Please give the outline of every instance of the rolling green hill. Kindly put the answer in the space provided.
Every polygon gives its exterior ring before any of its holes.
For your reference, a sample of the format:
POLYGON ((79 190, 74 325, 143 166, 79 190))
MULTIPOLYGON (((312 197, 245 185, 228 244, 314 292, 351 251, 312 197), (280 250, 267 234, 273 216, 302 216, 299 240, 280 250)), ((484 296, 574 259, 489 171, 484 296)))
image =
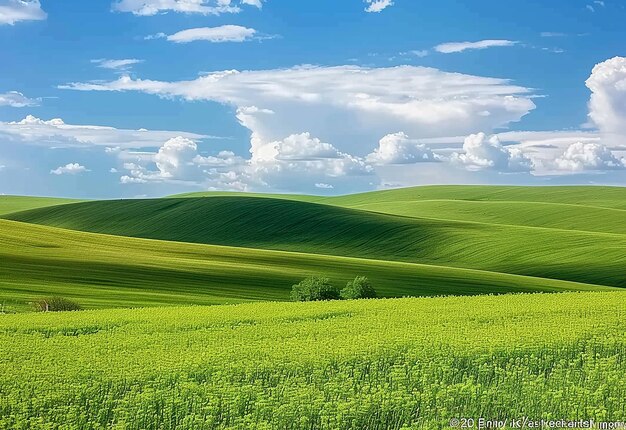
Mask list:
POLYGON ((92 308, 195 304, 217 304, 259 300, 288 300, 291 285, 312 274, 325 274, 340 286, 355 276, 364 275, 370 278, 381 295, 389 297, 521 292, 588 290, 594 291, 611 289, 591 285, 462 269, 373 260, 182 243, 121 237, 80 232, 0 220, 0 299, 9 309, 28 310, 28 302, 51 295, 58 295, 77 300, 81 305, 92 308))
POLYGON ((0 195, 0 215, 4 215, 9 213, 21 211, 38 208, 53 206, 71 203, 79 202, 82 200, 41 197, 15 196, 6 196, 0 195))
MULTIPOLYGON (((483 209, 477 208, 465 216, 459 207, 482 204, 477 202, 430 206, 430 217, 417 216, 415 212, 419 199, 411 203, 385 201, 390 195, 414 193, 420 189, 382 192, 382 199, 374 199, 370 193, 369 205, 377 208, 378 212, 293 200, 253 197, 217 196, 209 198, 175 198, 144 200, 97 201, 37 209, 5 215, 7 219, 90 232, 164 240, 311 253, 448 266, 566 280, 593 284, 626 287, 626 235, 620 233, 624 227, 616 215, 622 215, 622 210, 564 204, 557 211, 549 204, 528 202, 512 212, 511 204, 487 202, 484 211, 501 222, 474 221, 483 209), (618 233, 592 231, 585 225, 599 221, 594 216, 607 210, 613 217, 602 217, 602 229, 618 233), (501 224, 503 216, 512 223, 517 219, 542 225, 534 226, 501 224), (378 213, 384 210, 401 213, 406 216, 378 213), (574 224, 575 229, 565 229, 567 223, 574 224), (467 220, 452 220, 456 216, 467 220)), ((363 196, 348 197, 351 205, 365 205, 363 196)), ((595 193, 606 206, 610 200, 605 194, 595 193)))
POLYGON ((588 186, 540 187, 498 186, 424 186, 380 191, 336 197, 328 197, 292 195, 271 195, 232 193, 191 193, 174 196, 190 198, 224 196, 240 196, 265 197, 312 202, 383 213, 413 217, 482 222, 498 224, 542 227, 626 234, 626 187, 592 187, 588 186))

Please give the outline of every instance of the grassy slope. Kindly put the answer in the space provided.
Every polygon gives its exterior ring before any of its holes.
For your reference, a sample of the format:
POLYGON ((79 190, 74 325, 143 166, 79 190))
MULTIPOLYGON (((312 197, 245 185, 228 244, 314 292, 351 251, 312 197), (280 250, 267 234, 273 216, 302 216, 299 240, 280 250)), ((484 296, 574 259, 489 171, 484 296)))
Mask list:
POLYGON ((358 209, 405 216, 494 223, 498 224, 555 228, 574 230, 626 234, 626 225, 623 221, 626 217, 626 188, 600 187, 495 187, 489 186, 445 187, 420 187, 361 194, 327 199, 327 203, 358 209))
POLYGON ((6 196, 0 195, 0 215, 4 215, 9 213, 44 207, 59 205, 78 202, 81 200, 43 197, 13 196, 6 196))
POLYGON ((626 187, 579 186, 536 187, 516 186, 424 186, 371 192, 351 195, 327 198, 327 201, 346 206, 377 202, 392 202, 412 200, 455 200, 478 201, 516 201, 572 204, 619 209, 626 209, 626 187))
POLYGON ((626 234, 626 225, 623 221, 626 214, 626 187, 594 187, 590 186, 536 187, 502 186, 424 186, 380 191, 336 197, 329 197, 290 195, 274 195, 204 192, 183 194, 172 197, 209 197, 229 195, 268 197, 328 204, 337 206, 390 214, 415 217, 492 223, 497 224, 544 227, 588 231, 626 234))
POLYGON ((356 275, 368 275, 383 296, 465 294, 579 290, 609 290, 605 288, 567 282, 451 268, 337 257, 137 239, 86 233, 0 220, 0 302, 15 310, 26 310, 28 302, 43 296, 58 295, 75 299, 86 307, 116 307, 188 304, 210 304, 233 303, 250 300, 286 300, 292 284, 311 274, 326 274, 340 286, 356 275))
MULTIPOLYGON (((412 216, 396 216, 328 205, 270 198, 217 196, 210 198, 179 198, 144 200, 91 202, 39 209, 8 215, 8 219, 92 232, 168 240, 303 252, 451 266, 615 286, 626 287, 623 269, 626 265, 626 235, 588 231, 593 229, 587 225, 598 224, 597 211, 611 211, 619 215, 626 212, 615 209, 599 209, 594 206, 563 205, 558 211, 545 211, 546 204, 526 203, 512 213, 506 203, 492 210, 498 212, 492 216, 508 217, 507 223, 527 218, 543 225, 533 227, 471 221, 461 221, 412 216), (566 230, 567 222, 576 224, 577 230, 566 230), (530 217, 534 210, 541 216, 530 217)), ((368 201, 382 211, 412 212, 414 201, 406 208, 403 202, 395 203, 393 198, 413 196, 418 202, 420 189, 409 189, 340 198, 337 204, 363 205, 368 201)), ((622 189, 595 189, 596 204, 619 206, 622 189)), ((602 228, 620 233, 624 227, 620 216, 602 216, 602 228)), ((547 198, 539 191, 552 189, 521 189, 516 197, 547 198)), ((551 196, 554 201, 572 199, 573 191, 566 188, 566 196, 551 196)), ((467 198, 478 199, 475 187, 468 187, 467 198)), ((579 193, 582 199, 591 200, 584 187, 579 193)), ((479 209, 467 216, 477 218, 481 214, 479 209)), ((441 209, 441 218, 453 216, 441 209)))

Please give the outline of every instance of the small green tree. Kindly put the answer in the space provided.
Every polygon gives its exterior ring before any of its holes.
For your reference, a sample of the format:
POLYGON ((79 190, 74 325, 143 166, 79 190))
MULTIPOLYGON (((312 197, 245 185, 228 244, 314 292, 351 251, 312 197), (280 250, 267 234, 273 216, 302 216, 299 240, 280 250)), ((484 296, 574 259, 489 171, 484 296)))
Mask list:
POLYGON ((335 300, 340 298, 339 289, 330 284, 330 278, 312 276, 300 282, 292 287, 291 297, 293 301, 316 301, 335 300))
POLYGON ((341 292, 341 298, 348 300, 361 299, 374 298, 378 297, 377 296, 376 292, 367 277, 362 276, 358 276, 353 280, 348 282, 345 288, 341 292))

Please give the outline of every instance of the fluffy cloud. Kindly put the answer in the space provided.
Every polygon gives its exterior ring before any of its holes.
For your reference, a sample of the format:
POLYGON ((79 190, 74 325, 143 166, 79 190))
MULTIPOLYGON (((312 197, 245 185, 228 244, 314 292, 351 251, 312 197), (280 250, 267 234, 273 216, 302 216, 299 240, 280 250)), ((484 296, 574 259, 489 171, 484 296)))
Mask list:
POLYGON ((118 148, 137 148, 160 147, 165 140, 173 137, 180 136, 192 139, 205 139, 211 137, 197 134, 177 131, 149 131, 144 129, 136 130, 128 130, 102 126, 86 125, 75 125, 67 124, 61 119, 43 120, 29 115, 22 120, 15 122, 0 122, 0 137, 8 141, 15 141, 27 144, 55 147, 70 147, 103 146, 118 148))
POLYGON ((626 159, 619 159, 605 146, 601 144, 579 142, 569 146, 563 154, 554 161, 554 165, 557 170, 571 171, 576 172, 590 170, 607 170, 622 169, 626 168, 626 159))
POLYGON ((160 147, 156 153, 144 152, 121 151, 118 156, 122 160, 127 160, 122 164, 126 172, 119 180, 123 184, 168 183, 193 183, 212 189, 227 189, 246 190, 248 185, 241 182, 245 175, 246 161, 229 151, 222 151, 216 156, 201 156, 198 152, 196 141, 179 136, 168 140, 160 147))
POLYGON ((404 132, 389 134, 383 137, 379 142, 379 147, 366 158, 368 162, 379 165, 392 164, 410 164, 422 162, 433 162, 438 160, 437 156, 426 146, 410 139, 404 132))
POLYGON ((364 0, 367 5, 367 6, 365 10, 367 12, 373 13, 377 13, 394 4, 392 0, 364 0))
POLYGON ((38 100, 31 99, 18 92, 12 91, 6 93, 0 93, 0 106, 7 106, 19 108, 26 107, 30 107, 38 105, 38 100))
POLYGON ((120 152, 120 158, 128 160, 123 165, 127 172, 120 180, 124 184, 159 182, 186 182, 198 184, 210 189, 266 190, 268 189, 293 191, 320 188, 319 184, 325 184, 324 189, 333 189, 337 186, 341 187, 354 186, 354 181, 364 184, 371 182, 372 168, 362 159, 340 152, 332 144, 325 143, 307 133, 301 133, 270 143, 273 150, 264 157, 247 159, 237 156, 232 151, 221 151, 215 156, 201 156, 198 152, 197 144, 192 140, 179 137, 168 140, 156 153, 120 152))
POLYGON ((517 172, 530 171, 533 166, 532 162, 519 148, 503 146, 496 135, 488 136, 484 133, 479 133, 468 136, 463 143, 463 153, 454 153, 451 158, 452 162, 463 166, 470 170, 494 170, 504 172, 517 172))
POLYGON ((90 171, 86 167, 81 165, 77 163, 68 163, 67 165, 58 167, 58 168, 50 171, 50 174, 59 175, 74 175, 90 171))
POLYGON ((219 15, 225 13, 237 13, 241 11, 240 5, 248 5, 260 8, 262 5, 261 0, 243 0, 239 1, 227 0, 119 0, 113 4, 113 10, 121 12, 129 12, 136 15, 145 16, 155 15, 159 13, 165 13, 170 11, 190 14, 195 13, 206 15, 219 15))
POLYGON ((373 180, 369 177, 373 174, 373 168, 362 159, 340 151, 331 144, 323 142, 306 131, 305 133, 291 135, 279 141, 270 142, 268 146, 274 151, 263 152, 261 156, 253 157, 247 169, 247 175, 255 181, 254 185, 287 191, 309 190, 313 187, 320 188, 319 184, 324 184, 326 189, 355 189, 363 188, 373 180))
POLYGON ((495 47, 507 47, 516 45, 519 42, 507 40, 481 40, 483 41, 471 42, 455 42, 445 43, 435 46, 434 49, 438 52, 447 54, 452 53, 457 53, 469 50, 477 50, 495 47))
POLYGON ((167 40, 176 43, 187 43, 195 41, 208 41, 213 43, 234 42, 242 42, 252 40, 257 33, 255 29, 234 25, 224 25, 217 27, 210 27, 194 28, 181 31, 171 35, 166 36, 167 40))
POLYGON ((341 151, 359 156, 367 155, 372 136, 381 136, 400 130, 412 136, 434 137, 452 134, 467 135, 477 129, 488 130, 519 120, 535 107, 530 89, 511 84, 508 80, 444 72, 436 69, 410 66, 383 68, 369 68, 354 66, 322 67, 303 66, 284 69, 239 72, 234 70, 211 73, 190 81, 169 82, 135 79, 125 76, 111 82, 71 83, 60 88, 88 91, 138 91, 165 97, 179 97, 189 100, 210 100, 235 106, 241 123, 252 132, 251 151, 254 156, 270 143, 305 130, 326 142, 332 142, 341 151))
POLYGON ((626 143, 626 57, 616 57, 598 64, 594 67, 590 76, 585 83, 592 93, 589 103, 589 118, 599 129, 605 142, 610 145, 618 145, 626 143))
POLYGON ((130 69, 134 65, 142 63, 145 60, 135 59, 121 59, 117 60, 109 59, 94 59, 90 62, 97 65, 97 67, 113 70, 120 71, 126 71, 130 69))
POLYGON ((245 168, 235 171, 238 182, 248 184, 250 189, 270 189, 288 191, 307 191, 317 183, 332 185, 337 192, 351 192, 370 188, 379 181, 373 173, 373 166, 402 161, 406 163, 425 159, 434 160, 437 156, 415 142, 387 139, 372 154, 373 136, 385 136, 400 129, 408 136, 419 136, 421 140, 445 136, 452 133, 465 136, 477 129, 490 130, 519 120, 535 107, 530 90, 513 84, 508 80, 444 72, 436 69, 410 66, 371 68, 354 66, 321 67, 302 66, 286 69, 251 71, 224 71, 207 74, 190 81, 167 82, 137 79, 125 76, 111 82, 70 83, 61 88, 88 91, 138 91, 168 98, 215 101, 235 108, 238 121, 250 131, 250 157, 245 168))
POLYGON ((44 20, 47 18, 47 14, 42 10, 39 0, 0 0, 0 25, 6 24, 11 25, 21 21, 44 20))

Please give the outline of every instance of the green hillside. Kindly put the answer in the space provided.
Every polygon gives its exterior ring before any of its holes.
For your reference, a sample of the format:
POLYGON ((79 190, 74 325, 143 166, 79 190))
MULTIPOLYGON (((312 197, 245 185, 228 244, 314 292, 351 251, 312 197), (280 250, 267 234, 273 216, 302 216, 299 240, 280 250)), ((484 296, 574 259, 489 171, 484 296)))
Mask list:
POLYGON ((82 200, 41 197, 15 196, 8 196, 0 195, 0 215, 4 215, 10 213, 32 209, 52 206, 78 202, 82 200))
POLYGON ((372 260, 181 243, 101 235, 0 220, 0 303, 10 310, 28 310, 28 302, 54 294, 73 299, 88 308, 125 307, 188 304, 218 304, 257 300, 288 300, 291 285, 312 274, 328 275, 339 285, 358 275, 368 276, 382 296, 456 295, 492 293, 583 290, 610 290, 606 288, 567 282, 461 269, 372 260))
MULTIPOLYGON (((565 280, 594 284, 626 287, 626 235, 620 233, 625 227, 617 217, 626 211, 564 204, 557 211, 549 204, 524 203, 521 209, 512 210, 510 204, 486 202, 487 209, 477 208, 465 214, 459 207, 480 204, 464 202, 429 207, 429 216, 416 216, 414 206, 418 201, 410 203, 386 201, 390 195, 415 193, 418 189, 396 191, 381 192, 381 198, 345 197, 342 204, 361 205, 375 207, 379 212, 291 200, 252 197, 218 196, 207 198, 177 198, 142 200, 97 201, 38 209, 6 215, 7 219, 84 231, 164 240, 333 255, 458 267, 565 280), (602 216, 602 227, 596 228, 605 232, 591 231, 590 223, 598 223, 597 214, 610 211, 611 216, 602 216), (482 209, 500 222, 489 223, 489 216, 479 222, 471 219, 479 217, 482 209), (516 221, 542 224, 538 226, 510 225, 516 221), (400 213, 404 216, 379 213, 383 210, 400 213), (576 229, 565 229, 569 223, 576 229)), ((597 191, 598 198, 608 206, 609 197, 597 191)), ((612 188, 598 190, 613 193, 612 188)))
POLYGON ((626 187, 586 186, 556 186, 552 187, 530 186, 423 186, 377 191, 351 195, 327 198, 328 202, 345 206, 351 206, 376 202, 380 203, 385 202, 395 203, 401 201, 431 200, 492 201, 524 202, 537 203, 558 203, 619 209, 626 209, 626 187))
POLYGON ((531 187, 509 186, 424 186, 380 191, 337 197, 328 197, 292 195, 271 195, 232 193, 189 193, 172 197, 211 197, 227 195, 265 197, 314 202, 382 213, 414 217, 477 222, 511 225, 543 227, 599 232, 626 234, 626 187, 531 187))

